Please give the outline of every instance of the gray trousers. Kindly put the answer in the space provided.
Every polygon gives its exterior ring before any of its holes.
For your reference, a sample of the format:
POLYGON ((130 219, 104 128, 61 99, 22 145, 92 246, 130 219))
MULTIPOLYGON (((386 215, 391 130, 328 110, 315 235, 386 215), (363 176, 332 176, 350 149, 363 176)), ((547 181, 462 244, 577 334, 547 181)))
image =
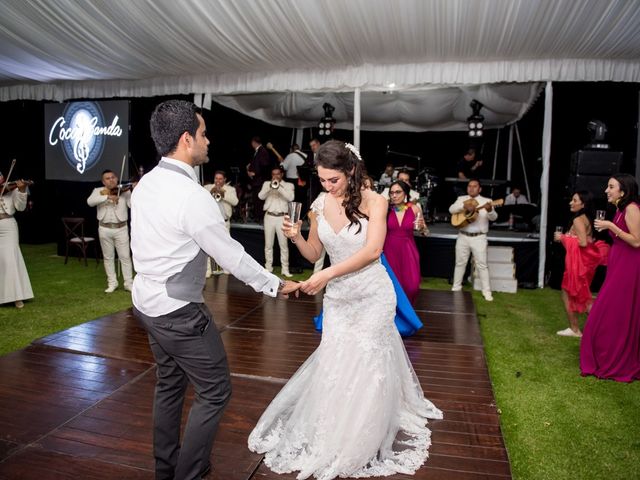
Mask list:
POLYGON ((157 379, 153 415, 154 428, 153 437, 156 466, 156 480, 197 480, 208 466, 214 438, 224 409, 231 395, 230 375, 223 343, 207 307, 200 303, 191 303, 173 312, 159 317, 149 317, 134 308, 134 315, 141 321, 148 333, 149 343, 157 364, 157 379), (189 414, 181 445, 180 440, 180 428, 185 392, 189 382, 194 387, 195 397, 189 414))

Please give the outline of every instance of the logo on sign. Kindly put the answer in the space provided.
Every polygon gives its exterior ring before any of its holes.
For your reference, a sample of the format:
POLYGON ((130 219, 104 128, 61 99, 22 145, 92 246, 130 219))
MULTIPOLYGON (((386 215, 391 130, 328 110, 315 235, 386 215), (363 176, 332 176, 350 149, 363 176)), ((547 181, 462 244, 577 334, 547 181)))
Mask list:
POLYGON ((116 114, 109 125, 107 125, 100 107, 94 102, 74 102, 67 106, 62 116, 55 121, 49 133, 49 144, 54 146, 60 143, 67 162, 81 174, 90 169, 98 162, 102 154, 107 136, 121 137, 122 129, 118 124, 119 118, 116 114))

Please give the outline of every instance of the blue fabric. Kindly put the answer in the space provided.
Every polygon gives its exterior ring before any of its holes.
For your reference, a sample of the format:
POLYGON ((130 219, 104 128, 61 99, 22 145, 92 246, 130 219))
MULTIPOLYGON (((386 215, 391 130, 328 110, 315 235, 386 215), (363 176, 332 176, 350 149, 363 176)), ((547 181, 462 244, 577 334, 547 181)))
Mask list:
MULTIPOLYGON (((390 278, 391 278, 397 298, 397 302, 395 319, 395 323, 399 332, 403 336, 411 336, 419 329, 423 327, 423 325, 412 306, 408 298, 404 292, 394 273, 388 263, 383 253, 380 260, 385 267, 390 278)), ((323 313, 322 310, 319 315, 313 318, 315 329, 320 332, 322 331, 323 313)))

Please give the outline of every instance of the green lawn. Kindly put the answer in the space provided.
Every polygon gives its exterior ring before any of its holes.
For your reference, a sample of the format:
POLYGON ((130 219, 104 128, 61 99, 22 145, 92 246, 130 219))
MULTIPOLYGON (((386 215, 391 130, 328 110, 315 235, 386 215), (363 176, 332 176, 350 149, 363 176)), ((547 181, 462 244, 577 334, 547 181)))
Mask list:
POLYGON ((24 309, 16 309, 12 303, 0 306, 0 355, 27 346, 33 340, 87 321, 131 307, 131 295, 121 288, 110 294, 105 294, 106 277, 102 263, 97 265, 95 261, 90 259, 87 267, 72 256, 64 266, 64 257, 55 256, 55 245, 25 245, 21 246, 31 281, 35 299, 25 302, 24 309))
MULTIPOLYGON (((567 327, 559 292, 551 289, 537 290, 520 290, 516 295, 495 293, 493 303, 485 302, 479 292, 473 292, 479 318, 497 403, 502 415, 502 426, 514 477, 518 479, 623 479, 640 478, 640 382, 625 384, 580 377, 578 367, 579 339, 555 336, 556 331, 567 327)), ((121 289, 109 295, 103 293, 106 281, 102 266, 90 262, 88 268, 73 258, 65 267, 62 258, 56 257, 54 245, 32 246, 25 245, 23 249, 36 298, 19 311, 11 305, 0 306, 0 355, 26 346, 34 339, 104 315, 122 310, 131 305, 130 295, 121 289)), ((448 289, 449 285, 443 279, 426 279, 422 288, 448 289)))

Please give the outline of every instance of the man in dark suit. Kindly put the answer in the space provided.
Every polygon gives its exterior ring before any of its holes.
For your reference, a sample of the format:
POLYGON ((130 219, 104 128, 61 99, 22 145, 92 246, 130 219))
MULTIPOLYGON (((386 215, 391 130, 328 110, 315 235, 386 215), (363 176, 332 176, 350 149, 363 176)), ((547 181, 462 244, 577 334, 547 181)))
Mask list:
POLYGON ((268 152, 263 145, 260 137, 256 136, 251 139, 251 143, 254 153, 252 160, 247 166, 247 172, 250 178, 253 205, 252 214, 255 221, 261 224, 263 212, 263 201, 258 198, 258 194, 264 182, 271 179, 271 172, 272 162, 268 152))

